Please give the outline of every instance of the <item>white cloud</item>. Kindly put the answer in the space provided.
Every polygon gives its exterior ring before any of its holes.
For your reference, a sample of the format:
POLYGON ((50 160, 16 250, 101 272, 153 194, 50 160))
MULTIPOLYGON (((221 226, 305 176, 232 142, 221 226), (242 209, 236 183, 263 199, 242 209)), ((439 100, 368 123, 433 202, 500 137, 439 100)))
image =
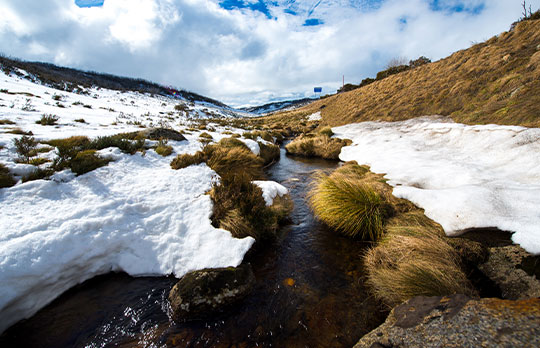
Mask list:
POLYGON ((264 13, 247 9, 229 11, 219 7, 219 0, 106 0, 103 7, 79 8, 70 0, 54 0, 43 2, 28 0, 0 0, 0 52, 25 59, 49 61, 85 69, 143 78, 188 89, 235 105, 265 102, 269 99, 290 96, 299 97, 311 95, 313 86, 324 86, 323 93, 330 93, 340 86, 343 73, 347 82, 357 83, 366 77, 374 76, 392 57, 404 56, 410 59, 423 55, 438 60, 457 50, 469 47, 471 42, 484 40, 505 30, 521 15, 519 4, 504 0, 438 0, 437 10, 426 0, 401 1, 397 0, 375 1, 357 1, 339 0, 322 2, 316 7, 309 1, 279 1, 277 7, 268 2, 271 19, 264 13), (308 17, 324 21, 323 25, 307 27, 302 25, 308 17), (285 4, 298 15, 284 13, 285 4))

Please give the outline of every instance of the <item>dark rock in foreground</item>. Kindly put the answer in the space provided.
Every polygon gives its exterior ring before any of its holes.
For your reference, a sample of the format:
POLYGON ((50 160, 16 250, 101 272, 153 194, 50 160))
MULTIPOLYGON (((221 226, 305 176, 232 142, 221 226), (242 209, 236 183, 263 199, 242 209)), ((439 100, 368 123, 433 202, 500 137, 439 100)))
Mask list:
POLYGON ((142 135, 146 138, 152 140, 157 140, 164 139, 178 141, 182 141, 187 139, 181 134, 177 131, 171 129, 165 128, 153 128, 141 131, 142 135))
POLYGON ((236 268, 231 267, 225 268, 207 269, 188 273, 173 287, 169 294, 169 299, 174 314, 174 318, 178 320, 185 320, 200 319, 206 317, 210 314, 217 312, 242 299, 250 293, 255 282, 255 278, 250 265, 242 265, 236 268))
POLYGON ((540 347, 540 298, 514 301, 490 298, 478 299, 472 299, 464 295, 453 295, 449 297, 416 297, 394 308, 384 323, 361 339, 353 348, 402 347, 540 347))

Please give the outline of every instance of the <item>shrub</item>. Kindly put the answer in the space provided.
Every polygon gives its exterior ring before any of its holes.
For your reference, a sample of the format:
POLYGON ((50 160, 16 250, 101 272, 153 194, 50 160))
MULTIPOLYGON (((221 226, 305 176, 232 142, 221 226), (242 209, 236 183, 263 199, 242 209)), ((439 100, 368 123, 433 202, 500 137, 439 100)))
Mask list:
POLYGON ((98 137, 90 142, 86 148, 89 149, 99 150, 111 147, 117 147, 125 153, 133 154, 144 147, 144 140, 142 139, 137 140, 135 143, 131 142, 130 140, 124 139, 118 136, 101 136, 103 137, 98 137))
POLYGON ((320 135, 323 135, 328 137, 332 137, 334 134, 331 128, 332 127, 326 127, 322 129, 319 132, 320 135))
POLYGON ((388 68, 388 69, 378 72, 376 76, 376 80, 380 80, 392 75, 400 73, 408 70, 411 68, 407 65, 399 65, 397 66, 393 66, 388 68))
POLYGON ((263 165, 263 161, 249 150, 239 147, 228 148, 218 147, 213 150, 207 161, 207 165, 215 171, 222 177, 242 172, 249 176, 252 179, 262 178, 263 174, 262 169, 263 165))
POLYGON ((9 170, 9 169, 5 167, 6 166, 1 163, 0 164, 0 188, 4 188, 13 186, 17 183, 16 182, 9 170))
POLYGON ((59 118, 55 115, 49 114, 45 114, 39 119, 41 120, 36 121, 36 124, 47 125, 56 125, 59 118))
POLYGON ((199 151, 193 155, 189 154, 180 154, 175 158, 171 161, 170 166, 174 169, 182 169, 192 165, 203 163, 206 159, 205 154, 201 151, 199 151))
POLYGON ((387 203, 385 199, 364 181, 362 176, 352 172, 346 173, 337 171, 330 175, 319 172, 316 176, 309 195, 309 202, 317 218, 338 232, 349 237, 375 241, 379 239, 383 232, 383 220, 392 213, 391 205, 387 203))
POLYGON ((12 125, 16 123, 8 119, 0 119, 0 125, 12 125))
POLYGON ((409 65, 411 68, 415 68, 426 64, 431 63, 431 60, 428 58, 424 56, 420 56, 418 59, 414 60, 410 60, 409 65))
POLYGON ((71 161, 71 170, 78 175, 81 175, 88 172, 108 164, 110 160, 101 158, 96 155, 94 150, 79 151, 71 161))
POLYGON ((34 138, 25 135, 20 138, 13 140, 17 153, 20 157, 23 162, 28 163, 31 157, 35 156, 37 143, 34 138))
POLYGON ((351 140, 344 140, 337 138, 330 138, 325 135, 315 137, 305 136, 301 136, 285 146, 285 150, 290 154, 308 157, 320 157, 326 159, 332 159, 337 160, 341 151, 341 148, 350 144, 351 140))
POLYGON ((262 190, 251 182, 251 178, 247 175, 242 173, 236 173, 236 175, 223 176, 220 183, 213 186, 210 195, 214 203, 212 219, 215 226, 228 230, 235 238, 242 238, 250 235, 258 241, 268 240, 275 238, 276 232, 280 221, 289 214, 286 210, 292 207, 285 204, 278 206, 267 207, 262 195, 262 190))
POLYGON ((49 168, 46 169, 36 168, 33 172, 23 177, 22 180, 23 183, 30 181, 38 180, 47 178, 54 173, 54 170, 49 168))

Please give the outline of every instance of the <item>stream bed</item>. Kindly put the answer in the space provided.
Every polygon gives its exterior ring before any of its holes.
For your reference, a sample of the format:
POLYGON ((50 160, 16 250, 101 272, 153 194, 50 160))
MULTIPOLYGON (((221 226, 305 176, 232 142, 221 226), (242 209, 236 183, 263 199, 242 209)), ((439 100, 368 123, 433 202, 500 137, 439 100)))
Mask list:
POLYGON ((369 294, 363 281, 364 277, 361 261, 362 254, 370 246, 366 243, 339 237, 315 220, 306 202, 306 197, 313 172, 317 170, 332 170, 338 166, 337 162, 286 156, 282 148, 281 160, 267 170, 268 178, 281 183, 288 188, 295 205, 290 224, 281 228, 281 237, 271 245, 262 246, 248 253, 243 261, 251 263, 256 279, 256 287, 247 298, 233 308, 209 320, 184 323, 171 322, 167 298, 168 292, 177 281, 172 277, 148 277, 134 278, 122 273, 114 273, 93 278, 66 292, 31 318, 15 324, 0 337, 0 347, 106 347, 110 346, 135 347, 352 347, 359 338, 383 322, 387 314, 369 294))

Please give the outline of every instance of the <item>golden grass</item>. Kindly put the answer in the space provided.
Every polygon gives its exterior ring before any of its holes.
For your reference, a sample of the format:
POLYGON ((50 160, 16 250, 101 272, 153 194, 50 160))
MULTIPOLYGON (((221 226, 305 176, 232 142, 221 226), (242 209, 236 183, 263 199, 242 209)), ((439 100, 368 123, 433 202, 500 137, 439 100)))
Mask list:
POLYGON ((173 150, 173 147, 168 145, 160 145, 155 148, 155 152, 164 157, 166 157, 172 154, 173 150))
POLYGON ((321 111, 322 119, 321 124, 335 126, 364 121, 398 121, 426 115, 450 115, 455 121, 470 124, 485 124, 489 123, 519 125, 530 127, 540 127, 540 53, 536 50, 540 42, 540 20, 531 20, 518 23, 513 31, 503 33, 483 43, 477 44, 468 49, 459 51, 444 59, 404 72, 391 76, 361 88, 316 101, 302 108, 272 115, 265 121, 269 124, 276 122, 298 122, 314 112, 321 111))
POLYGON ((98 168, 107 165, 111 160, 101 158, 96 155, 96 150, 85 150, 77 153, 74 158, 70 161, 71 170, 78 175, 81 175, 98 168))
POLYGON ((187 167, 193 165, 199 164, 205 161, 205 156, 203 152, 199 151, 193 155, 189 154, 180 154, 175 158, 171 161, 170 165, 172 169, 182 169, 187 167))
POLYGON ((260 148, 260 152, 259 156, 262 158, 264 167, 265 166, 267 166, 278 161, 280 157, 280 150, 279 146, 272 144, 267 144, 260 142, 258 142, 260 148))
POLYGON ((210 158, 206 161, 207 165, 215 171, 221 176, 233 175, 236 173, 244 173, 253 179, 262 178, 263 174, 262 169, 263 161, 249 150, 241 147, 226 148, 218 147, 212 151, 210 158))
MULTIPOLYGON (((209 140, 213 139, 212 135, 210 135, 210 134, 206 132, 201 132, 203 133, 200 133, 199 137, 205 139, 209 139, 209 140)), ((206 129, 205 127, 204 129, 206 129)))
POLYGON ((326 159, 338 160, 342 147, 350 145, 350 140, 344 140, 337 138, 331 138, 325 135, 323 135, 312 137, 302 135, 285 146, 287 153, 294 155, 309 157, 320 157, 326 159))

